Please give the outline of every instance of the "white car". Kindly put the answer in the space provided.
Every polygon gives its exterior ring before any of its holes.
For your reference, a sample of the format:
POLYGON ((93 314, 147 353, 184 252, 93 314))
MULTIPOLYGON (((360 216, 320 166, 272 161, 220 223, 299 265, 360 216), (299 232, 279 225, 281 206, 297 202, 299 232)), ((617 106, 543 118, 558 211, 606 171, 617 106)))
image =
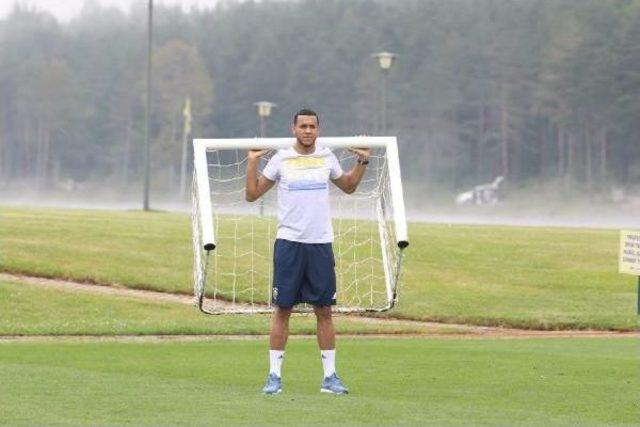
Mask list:
POLYGON ((500 200, 500 186, 504 180, 504 176, 499 176, 491 183, 476 186, 471 190, 458 194, 455 200, 457 205, 472 205, 495 204, 500 200))

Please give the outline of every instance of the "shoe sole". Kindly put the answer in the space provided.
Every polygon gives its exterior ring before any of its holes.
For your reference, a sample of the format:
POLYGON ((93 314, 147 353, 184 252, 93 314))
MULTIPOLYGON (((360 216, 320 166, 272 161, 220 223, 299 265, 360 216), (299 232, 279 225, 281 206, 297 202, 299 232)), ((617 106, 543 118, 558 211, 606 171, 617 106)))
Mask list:
POLYGON ((340 392, 335 392, 329 389, 326 389, 322 388, 319 390, 323 393, 328 393, 340 395, 344 394, 348 394, 348 391, 340 392))
POLYGON ((282 392, 282 389, 278 389, 277 391, 273 392, 264 392, 263 390, 263 394, 268 395, 273 395, 278 394, 282 392))

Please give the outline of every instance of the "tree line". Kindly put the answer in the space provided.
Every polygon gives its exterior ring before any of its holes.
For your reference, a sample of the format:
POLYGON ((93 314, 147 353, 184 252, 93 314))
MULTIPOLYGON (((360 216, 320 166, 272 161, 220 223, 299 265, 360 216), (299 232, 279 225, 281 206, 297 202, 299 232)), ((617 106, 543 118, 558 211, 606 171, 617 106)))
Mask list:
MULTIPOLYGON (((502 175, 513 185, 535 185, 545 181, 568 193, 605 194, 613 187, 638 188, 640 176, 640 0, 321 0, 271 1, 220 2, 214 9, 183 12, 180 8, 161 6, 155 8, 154 32, 151 131, 152 182, 155 190, 176 191, 179 181, 185 100, 191 99, 192 137, 255 137, 260 131, 254 102, 266 100, 278 105, 267 122, 268 136, 287 136, 292 114, 304 105, 320 112, 323 135, 377 134, 382 132, 381 94, 382 74, 371 53, 387 50, 398 55, 387 79, 387 133, 399 136, 403 179, 447 193, 502 175)), ((87 1, 79 17, 62 24, 49 14, 18 5, 0 25, 0 187, 33 182, 44 189, 67 182, 138 189, 143 173, 144 101, 146 52, 146 5, 138 4, 127 13, 87 1)))

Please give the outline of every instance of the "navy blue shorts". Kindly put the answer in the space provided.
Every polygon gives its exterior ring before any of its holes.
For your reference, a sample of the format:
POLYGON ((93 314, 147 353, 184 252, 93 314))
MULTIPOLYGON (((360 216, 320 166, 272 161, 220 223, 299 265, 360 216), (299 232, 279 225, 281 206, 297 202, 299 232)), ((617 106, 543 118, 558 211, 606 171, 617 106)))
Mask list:
POLYGON ((307 303, 318 306, 328 306, 336 304, 336 296, 335 263, 331 243, 301 243, 277 238, 274 245, 274 273, 272 301, 276 306, 283 308, 290 308, 299 303, 307 303))

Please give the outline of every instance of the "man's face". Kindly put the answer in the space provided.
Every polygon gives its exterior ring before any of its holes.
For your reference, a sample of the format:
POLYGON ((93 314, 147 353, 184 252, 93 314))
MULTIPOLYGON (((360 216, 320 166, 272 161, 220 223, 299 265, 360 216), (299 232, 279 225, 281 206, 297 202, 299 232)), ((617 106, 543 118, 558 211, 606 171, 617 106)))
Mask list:
POLYGON ((313 146, 318 135, 319 131, 317 117, 315 116, 310 116, 298 115, 296 123, 292 127, 292 131, 298 142, 304 146, 309 147, 313 146))

